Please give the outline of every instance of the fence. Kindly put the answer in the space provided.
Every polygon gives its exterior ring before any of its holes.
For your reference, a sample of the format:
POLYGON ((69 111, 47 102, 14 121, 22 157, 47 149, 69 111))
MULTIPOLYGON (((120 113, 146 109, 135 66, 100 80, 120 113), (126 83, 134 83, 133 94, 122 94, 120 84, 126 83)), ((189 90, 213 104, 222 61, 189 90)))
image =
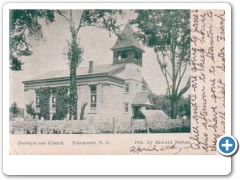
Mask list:
POLYGON ((118 118, 113 118, 106 120, 102 121, 86 120, 36 120, 18 121, 10 121, 10 134, 105 134, 109 133, 113 134, 126 133, 156 133, 179 132, 190 132, 190 120, 175 119, 153 120, 138 119, 122 118, 124 119, 118 118))

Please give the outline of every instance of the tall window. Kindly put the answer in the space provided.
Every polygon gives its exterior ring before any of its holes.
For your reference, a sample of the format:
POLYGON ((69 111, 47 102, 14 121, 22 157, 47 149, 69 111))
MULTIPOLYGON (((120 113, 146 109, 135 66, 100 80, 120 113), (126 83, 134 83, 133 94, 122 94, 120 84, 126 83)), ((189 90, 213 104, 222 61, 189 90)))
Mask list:
POLYGON ((126 83, 125 86, 125 93, 129 93, 129 83, 126 83))
POLYGON ((91 110, 96 110, 97 104, 96 105, 97 101, 97 85, 92 85, 90 86, 91 94, 91 110))
POLYGON ((129 103, 124 103, 124 109, 125 113, 128 113, 129 111, 129 103))
POLYGON ((56 108, 56 94, 54 94, 56 93, 52 94, 52 108, 56 108))
POLYGON ((40 108, 40 100, 39 95, 36 95, 36 108, 40 108))
POLYGON ((40 111, 40 98, 39 94, 36 94, 36 113, 39 113, 40 111))

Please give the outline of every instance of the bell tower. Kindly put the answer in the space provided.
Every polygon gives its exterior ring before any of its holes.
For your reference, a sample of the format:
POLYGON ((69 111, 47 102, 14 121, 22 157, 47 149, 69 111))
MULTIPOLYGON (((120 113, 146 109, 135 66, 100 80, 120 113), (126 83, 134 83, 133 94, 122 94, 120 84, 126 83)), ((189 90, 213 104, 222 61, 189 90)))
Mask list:
POLYGON ((117 41, 115 44, 111 49, 113 52, 113 64, 132 63, 133 63, 142 67, 142 54, 145 52, 142 47, 138 40, 134 37, 134 32, 130 24, 128 23, 123 30, 121 34, 121 36, 120 34, 117 41))

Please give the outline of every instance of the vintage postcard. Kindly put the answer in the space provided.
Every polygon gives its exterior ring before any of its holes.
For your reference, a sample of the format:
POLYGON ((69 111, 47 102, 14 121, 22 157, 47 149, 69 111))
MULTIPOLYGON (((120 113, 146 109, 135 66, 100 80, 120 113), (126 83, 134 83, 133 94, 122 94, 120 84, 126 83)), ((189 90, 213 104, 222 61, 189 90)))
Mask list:
POLYGON ((200 3, 196 4, 142 3, 28 3, 8 3, 3 8, 3 82, 3 151, 4 173, 10 175, 42 174, 51 175, 117 175, 121 174, 130 175, 184 175, 189 174, 222 175, 231 173, 231 158, 224 157, 218 152, 217 143, 220 136, 231 134, 231 8, 227 3, 209 4, 200 3), (150 168, 143 165, 150 164, 150 168))
POLYGON ((121 9, 117 8, 101 9, 83 8, 79 5, 79 9, 48 8, 40 9, 9 9, 9 127, 9 155, 16 155, 219 155, 216 145, 218 138, 225 134, 225 68, 226 46, 225 41, 231 41, 226 36, 226 12, 224 8, 214 9, 206 7, 205 9, 191 8, 171 9, 137 8, 121 9))

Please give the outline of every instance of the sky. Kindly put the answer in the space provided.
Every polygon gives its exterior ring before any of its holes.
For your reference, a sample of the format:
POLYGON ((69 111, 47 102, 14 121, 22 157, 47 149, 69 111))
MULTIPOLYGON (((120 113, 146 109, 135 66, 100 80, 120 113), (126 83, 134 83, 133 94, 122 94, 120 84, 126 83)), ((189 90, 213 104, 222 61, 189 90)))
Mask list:
MULTIPOLYGON (((69 23, 62 17, 56 14, 54 23, 47 25, 43 23, 42 27, 43 31, 43 38, 37 40, 33 38, 28 40, 32 47, 33 55, 23 58, 24 63, 22 71, 10 71, 10 104, 16 102, 19 107, 24 107, 24 86, 22 82, 24 81, 45 73, 51 71, 63 69, 68 69, 68 60, 65 54, 67 47, 67 41, 70 37, 69 23)), ((93 61, 94 65, 107 64, 112 64, 113 60, 113 52, 110 50, 117 40, 117 38, 113 33, 109 37, 109 32, 103 29, 92 27, 81 27, 78 37, 80 38, 80 44, 84 51, 83 56, 83 61, 78 67, 87 67, 89 61, 93 61)), ((145 51, 143 55, 143 63, 142 72, 143 76, 149 85, 152 92, 158 94, 165 94, 167 86, 156 59, 156 56, 152 49, 142 46, 145 51)), ((132 11, 125 10, 123 16, 119 16, 117 21, 120 26, 121 31, 127 22, 132 19, 136 18, 137 14, 132 11)), ((191 72, 187 71, 182 82, 184 86, 190 73, 191 72)), ((76 18, 81 11, 76 11, 74 14, 76 18)))

